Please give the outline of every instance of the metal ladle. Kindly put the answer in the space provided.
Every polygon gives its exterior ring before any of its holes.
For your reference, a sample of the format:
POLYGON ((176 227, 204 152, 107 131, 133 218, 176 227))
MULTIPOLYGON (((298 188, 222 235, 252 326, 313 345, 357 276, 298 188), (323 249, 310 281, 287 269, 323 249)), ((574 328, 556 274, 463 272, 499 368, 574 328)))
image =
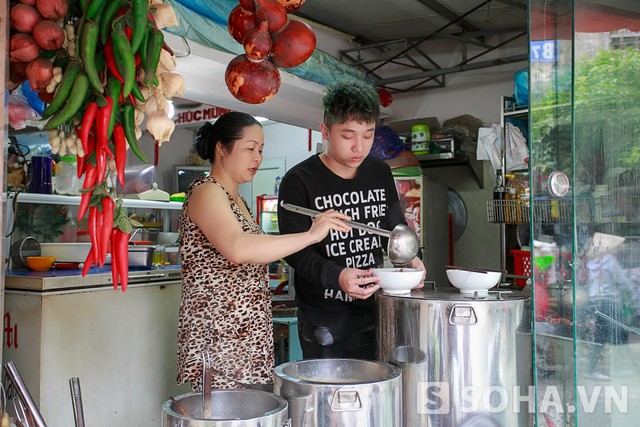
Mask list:
MULTIPOLYGON (((388 238, 387 252, 389 259, 394 266, 399 266, 407 264, 417 255, 420 244, 417 234, 408 226, 404 224, 397 224, 392 231, 374 227, 354 221, 345 221, 345 223, 351 227, 388 238)), ((281 202, 280 206, 287 210, 309 216, 313 218, 322 212, 287 203, 281 202)))

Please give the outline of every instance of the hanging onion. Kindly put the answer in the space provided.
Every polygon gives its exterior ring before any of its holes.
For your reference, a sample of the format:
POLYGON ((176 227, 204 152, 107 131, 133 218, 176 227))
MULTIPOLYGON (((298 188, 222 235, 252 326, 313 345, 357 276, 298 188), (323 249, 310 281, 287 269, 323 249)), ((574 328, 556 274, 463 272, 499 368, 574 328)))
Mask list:
POLYGON ((38 57, 40 53, 40 48, 29 34, 20 33, 16 33, 10 37, 10 61, 24 62, 26 63, 30 62, 38 57))
POLYGON ((24 33, 31 33, 36 24, 42 20, 42 17, 34 7, 24 4, 16 4, 12 6, 10 11, 11 27, 17 31, 24 33))
POLYGON ((36 43, 44 50, 54 50, 59 49, 63 45, 65 38, 64 30, 55 22, 50 20, 43 20, 34 27, 32 35, 36 43))
POLYGON ((46 19, 57 20, 64 18, 66 16, 68 8, 67 0, 36 0, 36 6, 41 15, 46 19))
POLYGON ((26 68, 25 72, 33 91, 44 91, 53 77, 53 65, 49 60, 42 58, 37 58, 29 63, 26 68))

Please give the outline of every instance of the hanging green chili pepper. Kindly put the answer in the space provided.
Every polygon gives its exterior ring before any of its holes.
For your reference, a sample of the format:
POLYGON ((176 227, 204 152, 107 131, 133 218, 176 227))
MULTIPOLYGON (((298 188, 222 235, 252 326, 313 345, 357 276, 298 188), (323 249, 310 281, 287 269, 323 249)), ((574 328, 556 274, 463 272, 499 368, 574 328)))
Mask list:
POLYGON ((127 0, 111 0, 106 6, 102 13, 100 28, 100 39, 103 45, 106 44, 109 33, 111 29, 112 23, 115 17, 121 8, 124 8, 127 4, 127 0))
POLYGON ((88 91, 89 83, 86 75, 79 73, 76 78, 72 88, 72 91, 64 107, 60 111, 50 118, 45 127, 45 129, 51 130, 72 119, 73 117, 79 110, 84 101, 88 91))
POLYGON ((156 76, 156 72, 163 46, 164 40, 163 33, 159 30, 154 28, 149 35, 149 39, 147 45, 146 62, 144 65, 144 83, 148 86, 150 86, 156 76))
POLYGON ((132 0, 133 22, 133 35, 131 41, 133 51, 136 52, 143 41, 146 30, 147 20, 147 16, 149 9, 149 0, 132 0))
POLYGON ((97 25, 90 21, 86 21, 85 24, 82 39, 81 57, 83 62, 85 72, 91 84, 99 93, 103 93, 103 86, 100 79, 96 62, 96 50, 99 33, 99 29, 97 25))
POLYGON ((135 82, 132 87, 132 89, 131 94, 139 101, 143 103, 145 102, 145 99, 138 86, 137 82, 135 82))
POLYGON ((87 19, 91 20, 95 20, 101 10, 105 5, 106 0, 92 0, 90 4, 88 6, 86 10, 86 14, 85 15, 87 19))
POLYGON ((42 119, 46 119, 50 117, 62 107, 69 97, 76 77, 80 70, 80 64, 76 61, 71 61, 67 66, 64 73, 63 78, 58 87, 54 98, 44 111, 42 115, 42 119))
POLYGON ((115 24, 111 35, 114 49, 114 55, 118 69, 124 80, 122 94, 126 97, 130 93, 135 82, 136 75, 135 58, 129 42, 121 25, 116 26, 115 24))
POLYGON ((126 137, 132 152, 142 161, 147 164, 147 160, 143 153, 140 151, 135 133, 135 107, 129 103, 125 103, 123 106, 123 124, 126 137))
POLYGON ((108 137, 111 138, 116 119, 119 103, 121 92, 121 83, 113 76, 109 76, 107 83, 107 92, 108 96, 112 99, 112 110, 111 112, 108 130, 108 137))

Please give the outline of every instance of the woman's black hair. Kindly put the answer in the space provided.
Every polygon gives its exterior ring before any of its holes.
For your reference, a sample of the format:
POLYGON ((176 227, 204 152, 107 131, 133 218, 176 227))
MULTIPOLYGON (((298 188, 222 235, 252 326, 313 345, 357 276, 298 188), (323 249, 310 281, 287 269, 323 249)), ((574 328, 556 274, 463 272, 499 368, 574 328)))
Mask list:
POLYGON ((241 138, 245 127, 256 125, 262 127, 259 121, 249 114, 241 112, 229 112, 222 115, 213 123, 207 122, 197 130, 194 140, 194 146, 196 151, 201 158, 209 161, 213 164, 215 156, 216 143, 222 144, 224 148, 230 151, 234 143, 241 138))

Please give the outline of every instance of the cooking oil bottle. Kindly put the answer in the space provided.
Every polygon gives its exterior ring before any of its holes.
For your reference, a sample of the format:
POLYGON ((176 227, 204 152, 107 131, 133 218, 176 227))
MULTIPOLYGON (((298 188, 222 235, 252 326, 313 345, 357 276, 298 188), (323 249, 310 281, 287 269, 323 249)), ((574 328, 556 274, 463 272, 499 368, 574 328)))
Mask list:
POLYGON ((515 208, 517 199, 517 186, 516 175, 512 173, 508 174, 505 174, 506 181, 505 188, 505 223, 515 223, 517 217, 515 208))

